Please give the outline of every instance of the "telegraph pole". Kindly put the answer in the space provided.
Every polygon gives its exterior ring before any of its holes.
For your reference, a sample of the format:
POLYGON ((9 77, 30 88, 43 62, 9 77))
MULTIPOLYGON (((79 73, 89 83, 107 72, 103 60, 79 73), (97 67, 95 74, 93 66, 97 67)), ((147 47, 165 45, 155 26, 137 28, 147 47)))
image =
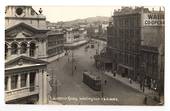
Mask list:
POLYGON ((51 71, 52 77, 52 96, 51 94, 52 97, 52 101, 54 97, 54 78, 53 73, 53 69, 51 70, 52 72, 51 71))
POLYGON ((104 69, 101 62, 101 55, 99 51, 99 40, 98 43, 98 52, 100 63, 100 68, 98 70, 100 71, 101 75, 101 95, 102 99, 104 95, 103 86, 103 76, 104 70, 103 72, 104 69), (103 67, 101 67, 101 66, 102 66, 103 67), (100 70, 101 69, 101 72, 100 70))
POLYGON ((73 54, 73 49, 72 51, 72 77, 74 75, 74 71, 73 62, 74 55, 73 54))

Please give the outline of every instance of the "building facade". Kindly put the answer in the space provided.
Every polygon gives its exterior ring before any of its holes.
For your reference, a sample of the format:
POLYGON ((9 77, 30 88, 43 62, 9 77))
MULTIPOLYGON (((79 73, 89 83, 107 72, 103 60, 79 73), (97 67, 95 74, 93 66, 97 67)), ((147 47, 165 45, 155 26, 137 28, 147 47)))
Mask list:
POLYGON ((5 61, 5 102, 8 104, 46 104, 48 101, 48 93, 47 91, 48 85, 47 81, 48 77, 47 70, 46 68, 47 62, 40 60, 24 56, 21 55, 9 60, 5 61))
POLYGON ((136 79, 136 75, 139 67, 140 42, 141 35, 140 30, 141 19, 140 14, 139 12, 132 12, 130 13, 125 11, 128 10, 132 10, 130 9, 123 9, 119 12, 114 12, 113 20, 113 24, 110 24, 109 28, 108 26, 108 35, 107 48, 108 54, 113 56, 113 69, 115 70, 123 76, 132 78, 134 80, 136 79))
MULTIPOLYGON (((158 81, 165 81, 163 80, 164 76, 164 73, 157 70, 163 70, 164 68, 163 64, 164 52, 164 11, 158 10, 160 11, 153 11, 155 10, 150 11, 148 8, 140 7, 130 8, 132 7, 122 7, 122 9, 116 10, 114 11, 114 15, 112 16, 113 20, 112 21, 109 25, 107 29, 107 36, 108 38, 107 43, 107 47, 106 51, 107 55, 111 57, 112 58, 111 60, 113 64, 113 70, 115 70, 124 77, 127 77, 132 79, 132 80, 140 82, 141 84, 150 88, 157 89, 159 88, 157 87, 160 82, 158 81)), ((163 87, 163 83, 161 86, 163 87)))
POLYGON ((87 31, 83 28, 70 28, 68 29, 64 29, 65 44, 64 45, 66 49, 71 49, 77 47, 86 43, 87 43, 88 39, 87 38, 87 31))
POLYGON ((164 91, 164 57, 165 31, 165 21, 164 14, 165 12, 161 10, 161 8, 157 11, 153 10, 146 13, 142 14, 142 22, 141 27, 142 25, 142 31, 141 29, 142 36, 141 40, 142 40, 141 44, 140 55, 140 65, 142 69, 143 67, 143 77, 145 78, 143 82, 144 85, 152 89, 156 90, 162 95, 164 91), (143 66, 144 64, 144 68, 143 66))
POLYGON ((48 78, 47 69, 46 69, 48 62, 42 60, 47 60, 46 58, 48 57, 47 50, 47 45, 48 37, 47 32, 50 30, 47 30, 46 25, 46 20, 45 16, 42 15, 42 9, 39 10, 39 14, 30 6, 6 6, 5 15, 5 101, 6 103, 17 104, 33 104, 35 103, 40 104, 44 104, 48 102, 48 94, 47 90, 48 86, 47 80, 48 78))
MULTIPOLYGON (((46 20, 46 18, 43 14, 42 16, 42 10, 40 10, 41 13, 39 14, 30 6, 8 6, 6 7, 5 24, 5 50, 5 58, 10 58, 11 56, 20 54, 28 56, 47 61, 55 60, 57 58, 65 54, 63 48, 60 48, 62 53, 57 53, 60 55, 54 55, 57 57, 54 57, 49 53, 51 49, 51 46, 47 44, 52 40, 50 39, 54 39, 54 35, 55 35, 56 39, 60 38, 64 39, 64 36, 61 36, 61 34, 50 32, 50 35, 49 32, 51 30, 47 29, 46 20), (50 36, 53 35, 53 37, 50 36)), ((60 45, 64 47, 63 44, 63 42, 58 42, 59 44, 60 45)))
POLYGON ((52 32, 48 32, 48 36, 47 41, 48 41, 47 44, 47 49, 48 61, 56 60, 58 58, 64 56, 64 35, 65 34, 56 32, 50 31, 52 32))

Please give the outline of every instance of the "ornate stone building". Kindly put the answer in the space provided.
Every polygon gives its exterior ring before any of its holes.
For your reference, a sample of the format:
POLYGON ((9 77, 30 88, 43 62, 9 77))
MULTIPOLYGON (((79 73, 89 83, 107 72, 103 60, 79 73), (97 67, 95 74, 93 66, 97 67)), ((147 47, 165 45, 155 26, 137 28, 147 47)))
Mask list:
POLYGON ((47 32, 50 30, 47 30, 46 25, 46 20, 45 16, 42 15, 42 11, 40 8, 39 13, 39 14, 30 6, 6 6, 5 15, 5 102, 8 103, 13 103, 17 104, 22 103, 37 103, 42 104, 47 103, 47 97, 48 93, 47 91, 48 85, 47 81, 48 77, 46 66, 47 68, 47 62, 46 62, 42 60, 47 60, 48 55, 47 52, 47 45, 48 37, 47 32))

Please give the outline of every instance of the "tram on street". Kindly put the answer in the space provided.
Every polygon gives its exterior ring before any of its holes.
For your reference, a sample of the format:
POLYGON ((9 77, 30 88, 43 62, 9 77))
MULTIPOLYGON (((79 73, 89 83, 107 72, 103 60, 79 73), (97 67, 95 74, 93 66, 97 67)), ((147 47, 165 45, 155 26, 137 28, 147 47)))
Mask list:
POLYGON ((101 80, 99 76, 92 75, 90 72, 83 72, 83 83, 84 83, 91 88, 96 91, 100 91, 101 89, 101 80))

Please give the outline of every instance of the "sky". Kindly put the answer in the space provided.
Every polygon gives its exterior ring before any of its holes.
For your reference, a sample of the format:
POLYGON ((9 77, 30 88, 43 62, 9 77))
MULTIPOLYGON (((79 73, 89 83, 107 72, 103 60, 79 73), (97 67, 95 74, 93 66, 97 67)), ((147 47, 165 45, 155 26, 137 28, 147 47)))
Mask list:
MULTIPOLYGON (((42 14, 46 16, 47 21, 54 22, 64 21, 68 21, 77 19, 81 19, 89 17, 104 16, 111 17, 113 15, 114 9, 119 9, 122 7, 120 6, 65 6, 59 5, 61 6, 33 6, 33 7, 37 13, 41 7, 43 11, 43 13, 42 14)), ((153 7, 151 6, 147 6, 151 11, 153 7)), ((159 6, 156 6, 154 7, 157 11, 159 8, 159 6)))
POLYGON ((121 7, 105 6, 33 6, 33 7, 37 13, 40 7, 43 11, 43 15, 45 15, 47 19, 47 21, 54 22, 64 21, 68 21, 72 20, 85 18, 89 17, 102 16, 106 16, 110 17, 114 11, 114 9, 117 9, 121 7))

